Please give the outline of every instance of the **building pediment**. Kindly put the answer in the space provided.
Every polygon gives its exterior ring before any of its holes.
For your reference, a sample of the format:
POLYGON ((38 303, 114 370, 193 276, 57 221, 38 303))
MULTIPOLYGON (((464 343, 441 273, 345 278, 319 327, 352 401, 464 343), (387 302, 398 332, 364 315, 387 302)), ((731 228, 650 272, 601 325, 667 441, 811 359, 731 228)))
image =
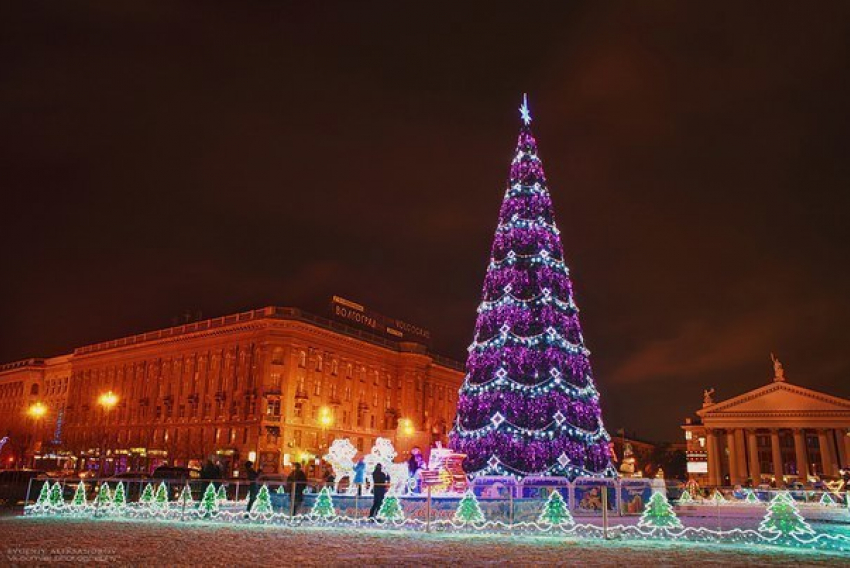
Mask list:
POLYGON ((726 415, 736 415, 758 413, 811 413, 815 414, 832 413, 847 413, 850 417, 850 400, 844 399, 815 391, 785 382, 775 382, 771 384, 701 409, 696 413, 703 418, 720 418, 726 415))

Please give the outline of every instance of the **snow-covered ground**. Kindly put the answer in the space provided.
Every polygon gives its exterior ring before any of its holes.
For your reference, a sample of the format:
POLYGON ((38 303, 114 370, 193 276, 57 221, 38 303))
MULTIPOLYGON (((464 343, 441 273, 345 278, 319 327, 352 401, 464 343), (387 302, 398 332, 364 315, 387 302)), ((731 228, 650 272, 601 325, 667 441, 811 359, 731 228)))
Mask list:
POLYGON ((195 523, 5 517, 0 520, 0 565, 25 565, 64 562, 71 564, 102 563, 114 565, 160 565, 164 566, 305 565, 343 566, 382 565, 485 565, 511 563, 515 565, 557 565, 680 566, 829 566, 850 565, 850 555, 749 546, 703 545, 688 543, 635 543, 536 536, 508 536, 501 534, 433 534, 366 528, 353 529, 239 525, 195 523))

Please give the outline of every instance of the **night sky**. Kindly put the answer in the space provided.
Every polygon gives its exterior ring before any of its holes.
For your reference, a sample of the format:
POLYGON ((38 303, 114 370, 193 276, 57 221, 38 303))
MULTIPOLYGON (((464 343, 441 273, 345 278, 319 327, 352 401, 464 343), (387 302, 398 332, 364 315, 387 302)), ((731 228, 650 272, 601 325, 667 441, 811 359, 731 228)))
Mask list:
POLYGON ((624 427, 644 438, 680 440, 680 421, 701 405, 703 388, 714 387, 721 399, 767 383, 772 375, 771 350, 784 362, 789 382, 850 396, 850 253, 850 3, 581 2, 531 3, 238 2, 221 3, 22 2, 5 7, 0 25, 0 170, 4 214, 0 226, 0 361, 61 354, 77 346, 167 326, 186 309, 210 317, 270 305, 293 306, 324 313, 333 293, 357 300, 383 313, 432 328, 436 351, 462 359, 470 341, 490 245, 520 122, 517 108, 526 90, 574 284, 609 431, 624 427))

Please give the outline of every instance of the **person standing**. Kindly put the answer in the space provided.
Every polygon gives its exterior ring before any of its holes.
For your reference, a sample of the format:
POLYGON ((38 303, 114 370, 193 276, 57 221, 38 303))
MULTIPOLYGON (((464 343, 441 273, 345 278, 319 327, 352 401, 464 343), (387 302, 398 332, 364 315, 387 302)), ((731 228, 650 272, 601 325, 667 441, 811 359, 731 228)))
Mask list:
POLYGON ((362 487, 364 483, 365 479, 365 463, 362 456, 355 465, 353 469, 354 473, 353 482, 356 487, 356 495, 359 496, 362 494, 362 487))
POLYGON ((373 484, 373 493, 374 497, 372 506, 369 513, 369 518, 374 519, 381 507, 390 481, 390 477, 382 471, 382 467, 381 464, 377 464, 372 474, 373 484))
POLYGON ((247 506, 247 511, 249 514, 256 499, 259 489, 257 481, 259 474, 253 467, 253 461, 246 461, 245 464, 246 472, 246 476, 249 482, 249 498, 247 506))
POLYGON ((293 471, 292 471, 287 478, 287 482, 289 485, 289 492, 292 499, 293 499, 292 510, 293 515, 297 514, 300 507, 303 501, 303 496, 307 483, 307 479, 306 475, 301 468, 301 463, 295 462, 293 471))

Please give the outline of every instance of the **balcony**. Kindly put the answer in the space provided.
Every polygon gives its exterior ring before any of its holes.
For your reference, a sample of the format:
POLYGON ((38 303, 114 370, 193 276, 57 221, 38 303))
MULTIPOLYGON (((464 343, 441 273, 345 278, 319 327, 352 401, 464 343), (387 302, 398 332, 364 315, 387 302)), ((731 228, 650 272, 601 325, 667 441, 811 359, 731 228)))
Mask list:
POLYGON ((328 403, 333 406, 340 406, 342 403, 341 399, 337 396, 330 396, 328 399, 328 403))
POLYGON ((281 415, 268 415, 268 414, 263 416, 263 421, 269 423, 280 423, 281 419, 281 415))
POLYGON ((279 387, 268 387, 263 390, 264 397, 265 396, 281 396, 282 392, 281 388, 279 387))
POLYGON ((309 396, 306 390, 300 389, 296 391, 295 395, 295 399, 300 399, 305 400, 309 399, 309 396))

